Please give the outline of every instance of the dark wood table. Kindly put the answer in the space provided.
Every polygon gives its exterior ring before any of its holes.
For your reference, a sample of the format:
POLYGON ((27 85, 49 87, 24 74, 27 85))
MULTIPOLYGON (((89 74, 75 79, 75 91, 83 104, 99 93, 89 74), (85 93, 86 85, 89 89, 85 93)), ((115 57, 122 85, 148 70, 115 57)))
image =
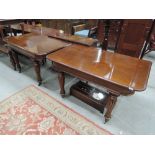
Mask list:
POLYGON ((67 34, 64 33, 64 31, 51 28, 36 26, 25 24, 14 24, 16 25, 11 25, 11 28, 15 30, 19 30, 23 32, 24 33, 28 33, 32 32, 34 33, 46 35, 50 37, 66 41, 73 43, 82 44, 82 45, 91 46, 95 45, 97 42, 97 40, 92 38, 83 37, 67 34))
POLYGON ((146 89, 151 67, 151 62, 135 58, 128 56, 115 53, 111 53, 106 51, 102 51, 101 49, 93 47, 88 47, 80 45, 72 45, 53 53, 50 54, 46 57, 51 61, 52 61, 54 66, 59 72, 58 78, 61 90, 60 89, 60 93, 63 97, 65 94, 64 85, 65 81, 64 72, 79 78, 80 79, 88 81, 104 87, 108 93, 108 101, 106 105, 107 110, 104 117, 106 123, 111 117, 111 113, 116 103, 118 96, 123 95, 130 95, 137 91, 142 91, 146 89))
POLYGON ((14 67, 14 69, 16 69, 16 65, 19 70, 20 73, 21 71, 21 67, 18 58, 18 54, 21 54, 28 57, 29 58, 34 62, 35 71, 37 76, 37 79, 39 83, 39 85, 41 84, 42 80, 40 73, 40 62, 42 62, 46 57, 46 55, 50 53, 58 50, 65 47, 70 45, 71 44, 55 39, 53 39, 43 35, 33 34, 34 33, 30 33, 19 36, 9 37, 6 41, 8 45, 11 55, 11 60, 14 67))
POLYGON ((48 36, 60 39, 65 41, 69 41, 69 42, 83 45, 88 46, 96 46, 97 42, 97 39, 90 38, 78 36, 76 35, 62 34, 59 33, 55 35, 51 35, 49 34, 48 36))

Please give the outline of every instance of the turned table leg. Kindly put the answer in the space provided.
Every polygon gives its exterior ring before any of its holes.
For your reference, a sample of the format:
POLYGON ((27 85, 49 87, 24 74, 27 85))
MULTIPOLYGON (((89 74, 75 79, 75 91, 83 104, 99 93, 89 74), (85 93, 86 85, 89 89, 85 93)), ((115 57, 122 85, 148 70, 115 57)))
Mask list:
POLYGON ((40 65, 39 61, 33 60, 35 70, 37 78, 38 83, 39 87, 42 83, 42 79, 40 73, 40 65))
POLYGON ((60 88, 60 93, 62 97, 65 97, 65 91, 64 87, 65 81, 65 77, 63 72, 59 72, 58 77, 60 88))
POLYGON ((15 62, 19 71, 20 74, 21 72, 21 67, 19 62, 18 55, 17 53, 13 51, 12 54, 15 62))
POLYGON ((9 54, 10 61, 15 71, 16 69, 16 64, 11 51, 10 50, 8 54, 9 54))
POLYGON ((107 110, 104 116, 105 118, 105 123, 110 120, 112 111, 116 103, 117 99, 118 96, 110 93, 108 97, 108 101, 106 106, 107 110))

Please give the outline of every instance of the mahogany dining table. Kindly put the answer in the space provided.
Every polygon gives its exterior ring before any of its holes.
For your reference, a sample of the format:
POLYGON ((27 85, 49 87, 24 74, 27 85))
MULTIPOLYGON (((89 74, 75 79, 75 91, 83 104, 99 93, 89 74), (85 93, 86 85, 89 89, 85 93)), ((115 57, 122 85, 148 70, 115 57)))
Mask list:
POLYGON ((29 34, 26 34, 18 36, 13 36, 6 39, 7 45, 9 50, 10 56, 11 61, 14 68, 16 71, 16 67, 18 68, 19 72, 21 72, 21 68, 18 57, 19 54, 23 55, 29 58, 33 61, 35 70, 37 76, 38 84, 41 85, 42 81, 42 79, 40 73, 40 64, 46 57, 46 55, 52 52, 54 52, 60 49, 70 45, 71 44, 60 40, 52 38, 50 38, 47 36, 31 33, 27 33, 29 34))
POLYGON ((152 63, 149 61, 143 60, 136 58, 128 56, 110 52, 99 49, 101 48, 83 46, 74 44, 74 45, 69 46, 58 51, 54 53, 47 55, 48 60, 53 61, 53 66, 58 72, 58 78, 60 86, 60 93, 64 98, 65 94, 65 90, 64 88, 65 78, 64 73, 67 73, 82 80, 88 81, 105 88, 108 94, 108 98, 106 106, 105 121, 106 122, 111 118, 111 114, 117 100, 117 97, 121 95, 131 95, 135 93, 133 92, 139 91, 143 91, 146 89, 149 76, 152 63))

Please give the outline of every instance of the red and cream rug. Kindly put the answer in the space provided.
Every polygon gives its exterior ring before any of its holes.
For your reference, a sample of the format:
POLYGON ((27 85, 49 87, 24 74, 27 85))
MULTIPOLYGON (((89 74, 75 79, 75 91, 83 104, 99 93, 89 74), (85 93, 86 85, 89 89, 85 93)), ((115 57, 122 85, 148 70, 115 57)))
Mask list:
POLYGON ((49 95, 45 93, 34 86, 30 86, 8 98, 0 103, 0 134, 3 135, 20 135, 24 134, 29 135, 44 135, 49 134, 47 135, 64 134, 66 135, 71 134, 71 135, 78 134, 85 134, 89 135, 96 134, 94 135, 103 134, 110 134, 109 132, 99 127, 92 122, 82 116, 64 105, 52 97, 48 96, 49 95))

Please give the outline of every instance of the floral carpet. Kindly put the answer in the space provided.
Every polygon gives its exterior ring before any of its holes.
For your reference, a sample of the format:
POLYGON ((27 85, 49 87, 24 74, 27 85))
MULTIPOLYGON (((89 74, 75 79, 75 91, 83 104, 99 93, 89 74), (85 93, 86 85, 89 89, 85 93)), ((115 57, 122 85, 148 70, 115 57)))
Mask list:
POLYGON ((0 134, 3 135, 58 135, 56 134, 63 135, 70 135, 68 134, 74 135, 85 134, 90 135, 94 134, 96 135, 100 134, 104 135, 106 134, 110 134, 109 132, 99 127, 92 122, 82 116, 69 108, 44 92, 40 90, 36 87, 32 85, 24 89, 10 97, 0 103, 0 134))

